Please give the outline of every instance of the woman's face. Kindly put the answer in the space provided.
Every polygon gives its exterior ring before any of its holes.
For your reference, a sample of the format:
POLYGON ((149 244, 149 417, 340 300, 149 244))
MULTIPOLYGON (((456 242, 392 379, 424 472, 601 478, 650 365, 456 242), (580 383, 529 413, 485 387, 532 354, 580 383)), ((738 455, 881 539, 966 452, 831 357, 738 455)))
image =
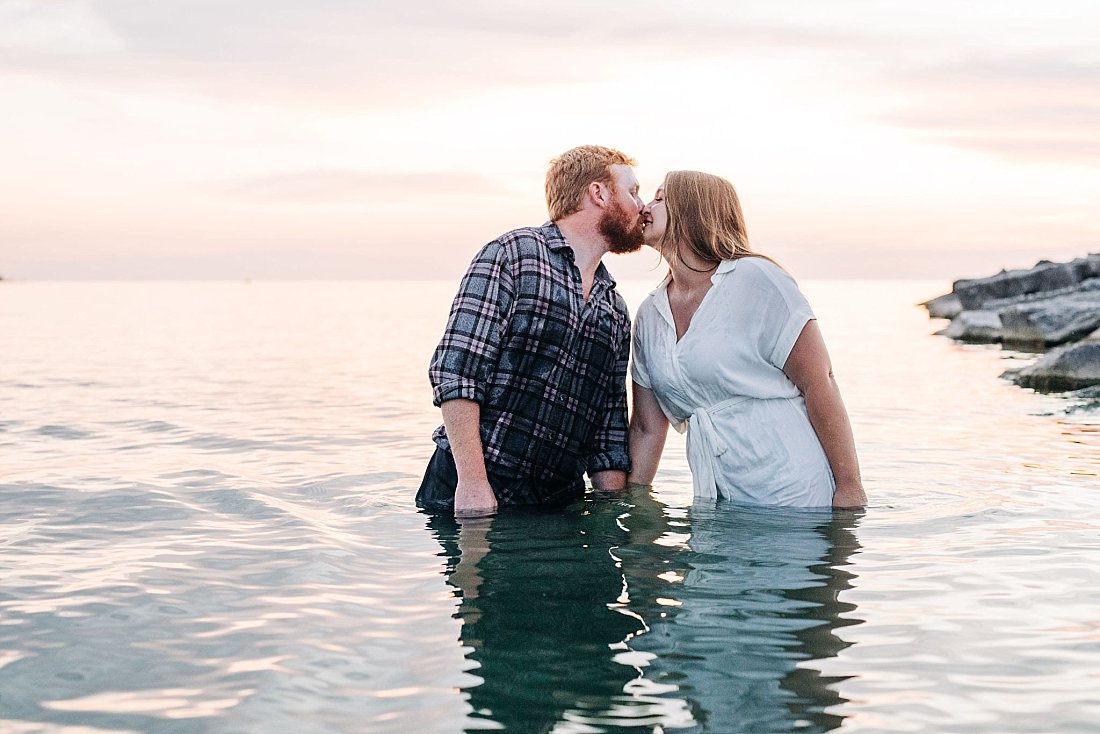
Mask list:
POLYGON ((660 250, 659 244, 665 233, 668 223, 668 218, 664 200, 664 185, 657 189, 654 199, 643 209, 643 215, 646 225, 644 231, 644 240, 646 244, 656 249, 660 250))

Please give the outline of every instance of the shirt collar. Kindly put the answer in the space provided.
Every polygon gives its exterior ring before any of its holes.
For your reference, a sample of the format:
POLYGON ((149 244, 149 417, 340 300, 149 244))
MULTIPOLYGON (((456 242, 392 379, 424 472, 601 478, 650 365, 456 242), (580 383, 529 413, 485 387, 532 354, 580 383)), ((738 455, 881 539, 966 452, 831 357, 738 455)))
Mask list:
MULTIPOLYGON (((667 287, 672 278, 670 271, 658 286, 650 295, 659 314, 674 328, 674 322, 667 295, 667 287)), ((720 263, 711 277, 712 283, 716 284, 719 277, 733 271, 737 265, 738 259, 724 260, 720 263)))
MULTIPOLYGON (((738 259, 722 260, 711 277, 714 283, 717 276, 726 274, 733 271, 737 265, 738 259)), ((656 288, 650 294, 654 295, 662 291, 666 290, 668 285, 672 278, 671 270, 656 288)))
POLYGON ((572 249, 559 228, 553 221, 548 221, 540 228, 543 232, 546 246, 552 251, 557 253, 565 249, 572 249))
POLYGON ((659 315, 670 325, 675 328, 674 320, 671 311, 667 295, 667 287, 673 277, 670 271, 655 290, 651 292, 650 296, 659 315))
POLYGON ((603 281, 609 289, 616 287, 616 282, 601 260, 594 274, 597 281, 603 281))
POLYGON ((720 263, 712 277, 712 282, 714 277, 728 273, 735 269, 738 261, 736 258, 731 260, 724 260, 720 263))
MULTIPOLYGON (((552 221, 548 221, 539 229, 543 230, 546 245, 552 252, 564 255, 567 249, 568 252, 567 258, 574 260, 574 252, 558 226, 552 221)), ((595 281, 605 283, 609 289, 618 285, 601 260, 598 265, 595 274, 595 281)))
POLYGON ((672 278, 671 270, 665 276, 658 286, 651 293, 652 296, 666 289, 672 278))

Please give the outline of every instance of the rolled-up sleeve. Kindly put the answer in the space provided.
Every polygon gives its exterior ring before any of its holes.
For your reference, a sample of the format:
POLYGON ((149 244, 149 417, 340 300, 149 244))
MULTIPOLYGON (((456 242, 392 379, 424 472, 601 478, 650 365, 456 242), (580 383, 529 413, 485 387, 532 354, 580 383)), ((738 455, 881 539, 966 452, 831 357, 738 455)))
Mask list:
POLYGON ((586 471, 590 476, 597 471, 618 470, 629 472, 631 467, 627 445, 628 415, 627 411, 626 384, 630 353, 630 331, 627 327, 618 347, 612 386, 605 397, 602 421, 593 441, 593 451, 586 460, 586 471))
POLYGON ((445 332, 434 353, 429 368, 429 377, 433 390, 433 401, 436 406, 453 399, 468 399, 480 403, 484 400, 486 386, 496 366, 513 298, 512 277, 505 247, 500 242, 493 242, 483 248, 474 259, 462 280, 452 305, 445 332))

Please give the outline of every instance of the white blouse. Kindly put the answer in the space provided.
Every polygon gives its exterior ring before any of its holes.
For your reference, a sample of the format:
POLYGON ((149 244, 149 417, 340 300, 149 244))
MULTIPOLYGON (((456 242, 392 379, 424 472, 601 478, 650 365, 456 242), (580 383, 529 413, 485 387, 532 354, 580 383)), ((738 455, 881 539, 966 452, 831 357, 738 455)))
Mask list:
POLYGON ((632 381, 653 391, 665 415, 679 432, 687 431, 688 458, 696 497, 721 497, 745 503, 814 507, 831 505, 835 483, 820 442, 810 423, 803 397, 782 369, 805 324, 816 317, 790 275, 764 258, 749 257, 722 262, 712 277, 712 286, 698 307, 684 336, 678 342, 665 281, 640 305, 635 321, 632 370, 632 381))

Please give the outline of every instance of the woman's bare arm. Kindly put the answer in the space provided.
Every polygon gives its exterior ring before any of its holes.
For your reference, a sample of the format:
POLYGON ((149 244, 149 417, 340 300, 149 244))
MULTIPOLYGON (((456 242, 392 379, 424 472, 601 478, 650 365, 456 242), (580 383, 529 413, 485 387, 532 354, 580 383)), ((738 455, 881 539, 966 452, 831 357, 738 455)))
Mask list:
POLYGON ((629 424, 628 440, 632 468, 627 480, 629 484, 651 485, 656 473, 667 435, 669 424, 652 390, 634 383, 632 387, 633 407, 629 424))
POLYGON ((833 499, 833 507, 854 508, 866 505, 867 499, 862 483, 851 424, 833 375, 831 362, 816 320, 810 320, 803 329, 784 366, 784 372, 798 388, 804 397, 811 424, 815 431, 831 467, 836 483, 833 499))

